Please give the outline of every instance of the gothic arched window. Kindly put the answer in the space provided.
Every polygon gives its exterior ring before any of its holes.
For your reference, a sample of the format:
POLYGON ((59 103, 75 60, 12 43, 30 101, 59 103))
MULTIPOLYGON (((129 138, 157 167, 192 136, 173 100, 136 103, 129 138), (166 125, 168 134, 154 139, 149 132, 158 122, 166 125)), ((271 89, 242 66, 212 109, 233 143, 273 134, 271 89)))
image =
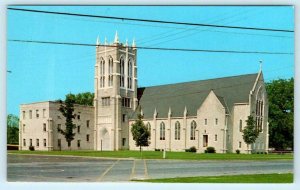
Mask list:
POLYGON ((239 127, 239 131, 242 132, 243 131, 242 126, 242 120, 240 120, 239 127))
POLYGON ((128 72, 127 85, 129 89, 132 89, 132 61, 133 60, 129 59, 128 64, 128 72))
POLYGON ((175 124, 175 140, 180 140, 180 124, 178 120, 175 124))
POLYGON ((161 122, 160 127, 160 140, 165 140, 165 126, 164 122, 161 122))
POLYGON ((104 78, 105 74, 105 61, 102 56, 100 59, 100 88, 106 87, 105 86, 105 76, 104 78))
POLYGON ((146 126, 150 134, 149 136, 149 140, 151 140, 151 126, 149 122, 148 122, 146 126))
POLYGON ((110 80, 108 82, 109 86, 113 86, 113 59, 110 55, 109 60, 109 69, 108 67, 109 71, 108 72, 109 76, 108 80, 110 80))
POLYGON ((191 123, 191 129, 190 140, 195 140, 196 133, 196 129, 197 125, 195 121, 193 120, 191 123))
POLYGON ((122 56, 120 59, 120 87, 124 87, 124 68, 125 70, 124 65, 124 60, 122 56))

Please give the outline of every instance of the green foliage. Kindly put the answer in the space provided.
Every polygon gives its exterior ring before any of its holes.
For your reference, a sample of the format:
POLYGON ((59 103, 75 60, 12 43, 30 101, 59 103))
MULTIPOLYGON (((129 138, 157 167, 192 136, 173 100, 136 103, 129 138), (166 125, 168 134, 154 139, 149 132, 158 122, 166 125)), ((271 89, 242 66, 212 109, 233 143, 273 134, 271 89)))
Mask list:
MULTIPOLYGON (((67 95, 71 95, 75 97, 73 97, 74 99, 74 104, 78 104, 83 105, 93 106, 94 97, 94 93, 87 92, 83 92, 85 93, 71 94, 71 93, 67 95)), ((59 102, 62 100, 55 100, 59 102)))
POLYGON ((245 127, 243 131, 243 136, 244 142, 248 145, 249 145, 255 142, 259 134, 258 130, 256 128, 255 122, 253 116, 250 115, 246 121, 247 125, 245 127))
POLYGON ((142 117, 139 113, 138 118, 132 125, 131 130, 131 131, 133 138, 133 139, 135 142, 136 146, 139 146, 141 152, 141 147, 144 146, 149 146, 150 142, 149 141, 150 133, 147 127, 145 126, 143 120, 142 122, 142 117))
POLYGON ((215 153, 216 152, 214 147, 207 147, 205 154, 206 153, 215 153))
POLYGON ((197 150, 195 146, 194 146, 190 147, 190 148, 185 150, 185 152, 196 152, 197 150))
POLYGON ((269 145, 277 150, 282 150, 288 148, 293 148, 293 141, 294 137, 293 133, 294 123, 294 79, 293 78, 289 79, 283 79, 275 80, 271 82, 266 85, 266 89, 268 94, 269 106, 269 130, 270 138, 269 136, 270 143, 269 145))
POLYGON ((94 93, 86 92, 84 93, 79 93, 75 95, 75 104, 86 105, 93 106, 94 97, 94 93))
POLYGON ((7 144, 19 144, 19 120, 18 116, 12 115, 14 114, 9 114, 7 117, 7 144))
POLYGON ((35 150, 34 146, 29 146, 29 150, 32 151, 34 151, 35 150))
POLYGON ((237 154, 240 154, 240 150, 238 148, 236 151, 237 154))
POLYGON ((75 126, 77 125, 73 124, 73 119, 75 118, 75 114, 73 114, 74 110, 75 95, 71 94, 67 94, 69 95, 66 95, 66 98, 64 102, 60 101, 61 104, 59 110, 66 119, 66 123, 65 124, 66 128, 67 129, 63 130, 59 128, 58 127, 58 131, 65 136, 65 138, 69 145, 70 143, 71 145, 71 141, 74 140, 75 133, 73 133, 73 129, 77 127, 75 126))

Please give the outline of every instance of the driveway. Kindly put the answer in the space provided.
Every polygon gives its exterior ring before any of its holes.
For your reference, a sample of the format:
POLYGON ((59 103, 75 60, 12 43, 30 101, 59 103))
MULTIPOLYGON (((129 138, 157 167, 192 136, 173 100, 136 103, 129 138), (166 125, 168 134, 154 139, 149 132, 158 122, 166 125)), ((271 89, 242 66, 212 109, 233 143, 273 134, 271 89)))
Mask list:
POLYGON ((111 182, 125 182, 134 179, 139 179, 181 177, 204 176, 232 175, 245 174, 278 173, 282 173, 293 172, 293 160, 263 161, 208 161, 154 160, 124 159, 116 159, 94 158, 83 157, 61 156, 24 155, 8 154, 7 175, 7 180, 11 182, 17 181, 36 182, 111 182))

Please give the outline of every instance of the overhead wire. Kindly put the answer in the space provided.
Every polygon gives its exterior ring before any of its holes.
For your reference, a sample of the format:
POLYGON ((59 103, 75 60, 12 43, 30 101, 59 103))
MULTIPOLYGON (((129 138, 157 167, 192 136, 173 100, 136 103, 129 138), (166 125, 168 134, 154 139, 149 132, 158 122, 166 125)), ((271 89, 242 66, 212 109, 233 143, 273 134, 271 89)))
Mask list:
POLYGON ((18 11, 29 12, 37 13, 50 14, 64 15, 82 17, 89 17, 94 18, 109 19, 120 20, 125 21, 123 20, 142 22, 148 22, 155 23, 168 24, 183 25, 207 27, 222 28, 238 29, 243 30, 253 30, 264 31, 279 32, 283 32, 292 33, 295 31, 293 30, 283 29, 267 28, 251 27, 235 26, 219 25, 211 24, 193 23, 187 22, 167 21, 161 20, 141 19, 137 18, 119 17, 112 16, 96 15, 87 14, 71 13, 64 12, 46 11, 29 9, 13 8, 9 7, 8 10, 18 11))
MULTIPOLYGON (((289 52, 279 52, 259 51, 250 51, 230 50, 222 50, 202 49, 198 49, 178 48, 169 48, 155 47, 151 47, 137 46, 133 48, 144 50, 149 50, 168 51, 178 51, 193 52, 197 52, 216 53, 228 53, 247 54, 263 54, 282 55, 292 55, 295 53, 289 52)), ((57 42, 45 41, 29 40, 9 39, 8 41, 12 42, 27 43, 45 44, 60 45, 79 46, 94 47, 98 46, 107 47, 120 47, 117 45, 105 45, 99 44, 101 45, 83 43, 65 42, 57 42)))

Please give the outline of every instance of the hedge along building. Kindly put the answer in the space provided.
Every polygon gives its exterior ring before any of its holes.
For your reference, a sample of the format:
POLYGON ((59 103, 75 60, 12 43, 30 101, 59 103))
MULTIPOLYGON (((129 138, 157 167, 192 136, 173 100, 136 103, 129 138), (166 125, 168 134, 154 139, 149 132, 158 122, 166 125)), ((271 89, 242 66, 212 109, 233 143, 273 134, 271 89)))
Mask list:
MULTIPOLYGON (((96 56, 94 86, 95 92, 94 107, 89 107, 92 111, 81 111, 83 120, 94 122, 89 130, 93 131, 92 145, 94 150, 119 150, 124 149, 137 150, 130 131, 133 123, 140 109, 144 122, 150 130, 150 147, 143 148, 148 150, 163 149, 174 151, 182 151, 195 145, 198 152, 203 152, 209 146, 215 147, 217 153, 233 152, 238 149, 243 153, 248 151, 247 145, 243 142, 242 131, 246 125, 247 116, 253 115, 256 120, 256 125, 259 135, 255 143, 249 147, 249 150, 263 152, 268 150, 268 104, 262 71, 252 74, 222 78, 166 85, 142 88, 137 88, 137 50, 134 40, 130 47, 126 40, 125 44, 120 43, 116 32, 113 44, 108 44, 105 38, 104 46, 100 44, 99 37, 96 44, 96 56)), ((29 134, 28 138, 35 139, 45 134, 31 132, 25 133, 21 130, 21 138, 29 134)), ((36 125, 36 129, 42 128, 42 124, 35 124, 29 119, 26 124, 27 128, 36 125)), ((51 140, 53 146, 49 146, 48 150, 56 149, 54 144, 59 143, 51 140)), ((90 143, 80 149, 90 149, 90 143)), ((59 113, 53 112, 52 119, 59 113)), ((21 119, 20 127, 24 121, 21 119)), ((29 107, 35 103, 26 105, 29 107)), ((23 109, 21 105, 21 114, 23 109)))

